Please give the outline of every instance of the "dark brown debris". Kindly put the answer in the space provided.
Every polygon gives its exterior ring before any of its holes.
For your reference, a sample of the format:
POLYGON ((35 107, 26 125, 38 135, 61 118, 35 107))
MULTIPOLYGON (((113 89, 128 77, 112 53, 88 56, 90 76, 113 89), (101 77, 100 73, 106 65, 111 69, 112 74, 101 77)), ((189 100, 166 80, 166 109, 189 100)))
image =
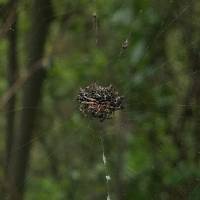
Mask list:
POLYGON ((119 96, 118 92, 114 89, 112 85, 105 87, 98 85, 94 83, 84 88, 80 88, 80 90, 77 98, 80 104, 79 110, 86 116, 92 117, 101 119, 99 120, 101 121, 111 118, 114 112, 123 108, 122 104, 123 102, 123 97, 119 96))

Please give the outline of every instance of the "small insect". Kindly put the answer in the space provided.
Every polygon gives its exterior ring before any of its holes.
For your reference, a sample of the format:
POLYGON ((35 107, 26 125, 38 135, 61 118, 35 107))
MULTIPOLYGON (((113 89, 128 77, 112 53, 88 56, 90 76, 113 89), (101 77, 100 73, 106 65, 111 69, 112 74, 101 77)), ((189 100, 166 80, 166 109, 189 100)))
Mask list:
POLYGON ((110 85, 106 87, 100 86, 95 83, 92 84, 84 88, 80 88, 79 95, 78 93, 77 99, 80 105, 79 107, 80 111, 81 112, 86 116, 88 116, 101 119, 99 121, 103 121, 112 117, 113 113, 118 110, 121 110, 123 107, 122 102, 123 104, 123 96, 119 96, 118 92, 114 89, 112 85, 110 85))
POLYGON ((122 44, 122 48, 124 49, 128 48, 128 39, 126 39, 122 44))

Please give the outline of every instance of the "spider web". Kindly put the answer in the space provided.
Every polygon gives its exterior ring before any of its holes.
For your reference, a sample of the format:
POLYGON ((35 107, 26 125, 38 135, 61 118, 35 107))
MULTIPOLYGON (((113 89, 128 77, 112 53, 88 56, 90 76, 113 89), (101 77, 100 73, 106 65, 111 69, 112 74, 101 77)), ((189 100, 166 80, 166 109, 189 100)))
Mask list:
MULTIPOLYGON (((146 44, 144 50, 143 49, 144 54, 143 54, 142 58, 146 57, 149 53, 149 49, 156 48, 158 44, 156 43, 165 31, 172 25, 176 23, 176 21, 180 19, 180 18, 187 17, 187 11, 188 11, 190 7, 190 3, 188 2, 186 6, 181 9, 180 13, 176 14, 178 15, 172 19, 168 22, 166 23, 164 22, 162 27, 155 36, 153 41, 152 41, 148 44, 146 44)), ((114 55, 110 61, 107 66, 112 66, 124 59, 128 56, 127 54, 129 46, 131 46, 132 42, 132 38, 134 37, 134 27, 131 27, 130 30, 127 35, 122 37, 116 55, 114 55), (122 45, 123 45, 125 41, 128 41, 128 45, 127 49, 123 49, 122 45)), ((92 139, 88 139, 91 146, 96 144, 97 140, 99 141, 98 143, 102 152, 102 157, 104 165, 108 161, 105 161, 107 158, 105 151, 105 147, 104 138, 100 136, 100 142, 94 135, 90 134, 88 135, 90 135, 92 139)), ((93 24, 94 30, 94 37, 97 44, 98 46, 101 41, 99 37, 99 31, 100 27, 98 27, 97 22, 98 21, 92 21, 95 23, 93 24)), ((21 110, 28 109, 33 109, 42 110, 42 107, 36 107, 38 108, 33 107, 31 108, 19 107, 14 110, 10 111, 6 111, 7 112, 20 112, 21 110)), ((31 143, 36 141, 41 137, 43 137, 43 131, 38 131, 36 135, 32 138, 31 143)), ((121 125, 120 130, 124 130, 124 126, 126 126, 128 122, 132 122, 135 120, 129 116, 125 123, 121 125)), ((176 104, 177 108, 187 107, 191 107, 194 105, 192 104, 176 104)), ((94 132, 93 128, 94 128, 92 124, 88 123, 86 129, 91 130, 91 132, 94 132)), ((190 74, 191 77, 195 76, 198 76, 199 71, 195 71, 190 74)), ((74 127, 74 134, 80 132, 82 128, 78 128, 74 127)), ((157 71, 162 70, 162 67, 166 64, 162 62, 162 66, 156 68, 157 71)), ((26 177, 26 184, 27 184, 32 175, 30 173, 30 175, 26 177)), ((122 112, 125 114, 128 114, 132 112, 126 109, 122 112)), ((97 20, 99 20, 98 17, 99 17, 97 11, 94 9, 93 13, 90 14, 92 15, 97 12, 97 20)), ((109 189, 108 187, 107 190, 107 196, 111 196, 109 189)), ((128 95, 128 92, 124 91, 124 93, 125 99, 128 95)), ((163 84, 167 85, 171 83, 170 79, 168 82, 163 83, 163 84)), ((46 159, 50 159, 51 155, 49 154, 45 156, 48 158, 46 159)), ((65 123, 63 119, 62 121, 62 118, 60 123, 65 123)), ((123 81, 119 82, 119 84, 123 84, 123 81)), ((2 111, 2 114, 6 114, 5 113, 5 111, 2 111)), ((141 101, 137 104, 141 105, 141 101)), ((84 136, 78 136, 78 137, 82 138, 84 136)), ((123 7, 124 3, 120 6, 123 7)), ((76 104, 75 100, 73 104, 76 104)), ((110 176, 108 173, 106 176, 110 176)), ((24 146, 26 145, 28 144, 24 144, 24 146)), ((113 170, 111 167, 111 171, 113 170)), ((129 107, 129 105, 126 106, 129 107)), ((141 14, 142 16, 142 11, 141 14)), ((140 17, 139 15, 138 18, 140 17)))

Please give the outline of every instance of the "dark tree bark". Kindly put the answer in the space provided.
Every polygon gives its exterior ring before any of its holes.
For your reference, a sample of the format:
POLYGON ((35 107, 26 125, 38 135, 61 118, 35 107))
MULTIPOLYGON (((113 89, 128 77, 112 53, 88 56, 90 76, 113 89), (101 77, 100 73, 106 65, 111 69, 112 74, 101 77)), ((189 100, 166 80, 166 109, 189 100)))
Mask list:
POLYGON ((47 38, 50 22, 52 18, 52 6, 50 0, 32 0, 31 21, 31 26, 29 36, 29 43, 27 49, 28 62, 27 66, 30 71, 37 66, 37 69, 27 81, 24 86, 23 93, 22 106, 24 108, 20 114, 19 125, 14 142, 14 145, 11 154, 11 158, 9 168, 8 191, 8 200, 19 200, 23 199, 24 188, 25 184, 25 179, 30 155, 31 141, 36 123, 37 115, 37 109, 30 109, 33 108, 37 108, 39 103, 41 99, 42 86, 46 76, 46 71, 42 65, 41 59, 42 59, 44 52, 45 42, 47 38))
MULTIPOLYGON (((17 50, 17 18, 16 7, 17 5, 15 0, 10 0, 10 5, 11 3, 12 10, 14 13, 14 20, 9 31, 8 32, 8 61, 7 74, 8 86, 8 90, 14 84, 17 79, 18 73, 18 69, 17 50)), ((6 107, 6 156, 5 171, 7 175, 7 170, 9 165, 9 161, 11 150, 14 132, 15 116, 15 107, 16 95, 13 95, 8 101, 6 107)))

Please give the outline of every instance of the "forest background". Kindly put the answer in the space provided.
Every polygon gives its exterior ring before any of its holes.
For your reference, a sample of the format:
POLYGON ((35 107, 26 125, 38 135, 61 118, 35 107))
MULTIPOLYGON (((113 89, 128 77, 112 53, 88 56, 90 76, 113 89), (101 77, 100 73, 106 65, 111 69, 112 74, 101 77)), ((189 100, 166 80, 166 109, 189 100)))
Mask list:
POLYGON ((112 0, 0 0, 0 156, 0 198, 11 200, 47 200, 67 199, 74 200, 99 200, 106 199, 107 189, 105 179, 105 167, 102 161, 102 149, 99 136, 104 138, 104 148, 111 180, 109 184, 111 199, 122 200, 144 199, 195 200, 200 200, 200 73, 200 0, 128 0, 124 1, 112 0), (80 88, 95 82, 104 86, 111 84, 124 96, 124 109, 118 112, 110 119, 103 122, 85 117, 79 111, 79 106, 76 98, 80 88))

